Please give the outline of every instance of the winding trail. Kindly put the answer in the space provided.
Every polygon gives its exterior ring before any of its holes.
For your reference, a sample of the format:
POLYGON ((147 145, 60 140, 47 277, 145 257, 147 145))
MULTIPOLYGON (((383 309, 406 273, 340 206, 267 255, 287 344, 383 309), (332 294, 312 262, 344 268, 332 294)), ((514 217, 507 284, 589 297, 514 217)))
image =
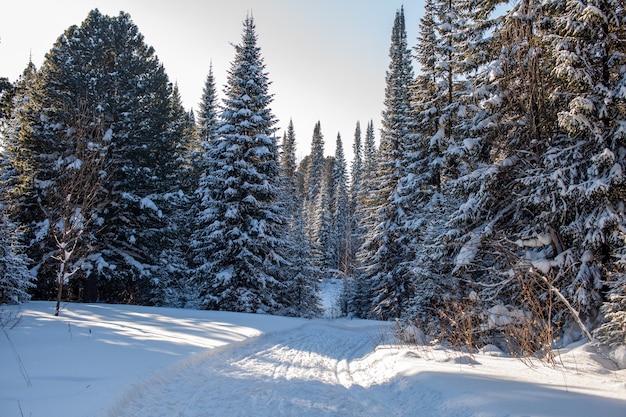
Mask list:
MULTIPOLYGON (((388 382, 387 376, 376 371, 375 359, 368 357, 381 333, 381 325, 351 326, 348 321, 314 321, 289 332, 265 335, 221 349, 216 349, 177 366, 137 387, 110 412, 110 416, 168 416, 185 417, 208 416, 393 416, 406 415, 407 405, 390 398, 391 389, 375 390, 375 385, 388 382)), ((431 406, 438 404, 436 392, 424 403, 431 406)))
POLYGON ((564 373, 562 369, 545 367, 530 368, 518 361, 483 355, 471 360, 465 355, 435 348, 407 349, 397 346, 380 346, 381 338, 392 329, 382 327, 388 324, 354 320, 312 320, 290 330, 266 334, 205 352, 178 363, 169 369, 138 384, 109 411, 108 417, 231 417, 235 416, 272 417, 290 416, 299 417, 383 417, 398 416, 441 417, 518 417, 536 415, 555 417, 566 415, 585 416, 601 414, 606 417, 622 417, 625 403, 620 396, 608 398, 595 394, 611 384, 618 392, 622 387, 617 374, 598 374, 597 378, 575 372, 564 373))

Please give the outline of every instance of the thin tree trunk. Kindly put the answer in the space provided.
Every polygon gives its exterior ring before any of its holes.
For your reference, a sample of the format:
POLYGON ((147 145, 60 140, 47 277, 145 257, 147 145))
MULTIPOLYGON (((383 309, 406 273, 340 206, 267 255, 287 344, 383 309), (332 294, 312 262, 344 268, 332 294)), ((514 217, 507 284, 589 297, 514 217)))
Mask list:
POLYGON ((55 316, 59 316, 60 310, 60 305, 62 297, 63 288, 65 275, 65 266, 66 268, 65 262, 61 261, 59 268, 58 281, 58 286, 56 304, 55 316))

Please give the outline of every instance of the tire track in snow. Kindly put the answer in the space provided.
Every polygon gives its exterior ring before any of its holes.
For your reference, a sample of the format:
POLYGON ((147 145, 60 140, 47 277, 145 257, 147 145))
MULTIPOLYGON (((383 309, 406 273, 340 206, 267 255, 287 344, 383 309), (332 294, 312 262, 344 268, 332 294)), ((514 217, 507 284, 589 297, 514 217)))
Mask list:
MULTIPOLYGON (((367 355, 374 350, 374 341, 380 333, 380 325, 351 327, 348 321, 331 322, 314 321, 292 331, 266 335, 220 349, 210 351, 177 366, 137 387, 122 401, 111 410, 109 415, 118 417, 161 416, 193 417, 202 416, 313 416, 317 417, 330 416, 406 416, 408 404, 398 403, 403 386, 390 387, 384 377, 376 374, 374 363, 368 361, 367 355)), ((419 395, 423 401, 421 416, 439 415, 433 412, 440 401, 437 394, 421 386, 419 395)))

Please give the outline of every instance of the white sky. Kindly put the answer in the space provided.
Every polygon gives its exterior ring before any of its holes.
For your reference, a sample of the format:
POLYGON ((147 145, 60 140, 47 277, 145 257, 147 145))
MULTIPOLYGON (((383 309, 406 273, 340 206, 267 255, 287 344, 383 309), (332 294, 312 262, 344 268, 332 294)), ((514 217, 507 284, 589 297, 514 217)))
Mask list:
MULTIPOLYGON (((177 82, 186 108, 197 108, 211 61, 220 94, 226 79, 226 72, 234 56, 233 44, 240 44, 243 20, 250 11, 254 17, 259 42, 271 83, 270 92, 274 94, 273 111, 282 130, 293 118, 298 144, 298 157, 308 154, 314 125, 320 119, 325 141, 326 154, 334 154, 337 132, 341 133, 348 163, 352 157, 352 144, 356 122, 360 120, 363 131, 371 118, 378 132, 383 107, 385 72, 388 67, 391 30, 395 13, 403 4, 402 0, 155 0, 54 0, 9 0, 2 7, 0 19, 0 76, 14 81, 25 68, 31 53, 34 64, 39 68, 46 54, 60 35, 72 24, 80 25, 90 10, 97 8, 104 14, 115 16, 122 10, 129 14, 148 44, 154 47, 172 82, 177 82)), ((404 3, 409 44, 415 46, 423 4, 422 0, 404 3)))

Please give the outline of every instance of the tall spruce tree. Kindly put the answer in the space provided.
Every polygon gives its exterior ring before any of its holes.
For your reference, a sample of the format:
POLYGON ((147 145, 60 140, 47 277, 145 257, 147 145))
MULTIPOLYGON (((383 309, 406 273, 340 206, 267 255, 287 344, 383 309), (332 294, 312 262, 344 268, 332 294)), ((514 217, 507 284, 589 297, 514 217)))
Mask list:
MULTIPOLYGON (((198 177, 198 186, 194 193, 190 216, 193 220, 192 225, 193 231, 190 242, 192 255, 190 263, 194 271, 191 281, 192 295, 191 300, 201 300, 201 294, 205 294, 210 283, 208 279, 209 272, 207 269, 210 264, 207 252, 201 248, 209 238, 207 227, 207 210, 213 206, 212 190, 214 178, 210 175, 217 169, 216 160, 212 157, 211 152, 216 149, 219 143, 219 107, 213 69, 211 64, 204 87, 198 117, 198 130, 200 142, 200 147, 193 163, 195 172, 198 177)), ((200 307, 207 307, 206 303, 200 302, 200 307)))
POLYGON ((405 152, 414 139, 414 127, 415 119, 411 103, 411 87, 414 80, 410 52, 407 43, 404 13, 402 8, 396 14, 391 39, 390 56, 391 60, 387 74, 383 117, 377 174, 373 203, 369 208, 372 212, 374 227, 369 232, 361 249, 360 256, 364 276, 370 283, 374 292, 371 309, 373 316, 385 319, 401 317, 405 312, 414 293, 413 278, 408 263, 411 259, 412 255, 408 248, 405 230, 406 215, 399 189, 401 179, 406 173, 405 152))
POLYGON ((348 235, 346 241, 347 248, 346 249, 347 254, 346 273, 348 276, 352 276, 354 271, 356 250, 360 246, 361 236, 359 225, 360 220, 357 215, 358 199, 359 194, 362 187, 363 169, 363 142, 360 122, 357 121, 354 134, 353 151, 353 158, 351 168, 351 177, 349 189, 349 202, 348 211, 349 215, 348 224, 348 235))
POLYGON ((285 235, 290 243, 286 257, 290 261, 284 270, 289 278, 286 283, 284 297, 288 306, 281 313, 286 315, 303 316, 314 316, 320 314, 320 302, 318 294, 319 290, 317 271, 313 264, 313 260, 309 242, 305 230, 305 220, 303 215, 302 194, 298 189, 299 175, 297 171, 296 150, 296 139, 294 126, 291 119, 283 138, 282 151, 280 161, 284 183, 284 193, 282 197, 286 211, 287 218, 285 235))
POLYGON ((219 110, 217 93, 212 63, 211 65, 205 83, 203 90, 203 93, 198 114, 198 127, 201 140, 203 144, 209 144, 217 139, 219 125, 218 116, 219 110))
POLYGON ((332 205, 333 213, 333 231, 335 243, 336 257, 336 263, 333 268, 346 274, 350 268, 349 265, 350 260, 349 253, 349 226, 350 222, 349 207, 348 181, 347 176, 347 166, 343 149, 343 142, 339 133, 337 136, 335 157, 332 169, 332 179, 334 191, 334 200, 332 205))
MULTIPOLYGON (((615 64, 624 62, 626 58, 624 51, 617 48, 615 42, 619 39, 624 40, 626 36, 625 8, 613 2, 601 2, 603 6, 607 5, 614 9, 601 8, 607 19, 607 24, 600 26, 602 31, 610 30, 611 36, 605 39, 607 47, 601 58, 603 73, 608 76, 610 88, 609 99, 607 106, 612 111, 602 118, 608 123, 607 139, 612 138, 608 143, 612 145, 610 149, 615 152, 615 143, 623 143, 625 134, 624 130, 618 126, 625 126, 623 121, 626 105, 626 72, 623 65, 620 71, 615 64), (614 113, 618 108, 622 109, 619 117, 614 113)), ((614 250, 611 257, 614 257, 611 267, 606 269, 607 273, 605 278, 611 291, 605 295, 601 313, 605 314, 605 321, 596 332, 596 337, 603 342, 614 348, 619 348, 626 339, 626 276, 624 272, 624 260, 626 256, 626 250, 622 244, 622 248, 616 248, 616 240, 604 245, 614 250)), ((617 184, 616 178, 617 170, 616 168, 611 180, 612 186, 617 184)), ((609 195, 613 195, 617 187, 613 186, 609 195)), ((591 10, 585 10, 590 14, 591 10)))
POLYGON ((204 173, 208 196, 202 202, 199 226, 206 232, 194 240, 194 248, 197 258, 204 262, 198 267, 195 279, 202 288, 200 305, 205 308, 251 312, 277 312, 286 307, 283 298, 285 285, 284 268, 288 263, 282 255, 287 244, 282 234, 286 217, 280 205, 280 171, 275 133, 275 119, 270 108, 272 97, 268 91, 270 85, 257 39, 253 17, 247 17, 243 24, 242 44, 235 45, 235 56, 228 74, 218 140, 208 153, 212 170, 204 173))
MULTIPOLYGON (((471 156, 466 165, 470 174, 454 179, 448 189, 463 197, 462 202, 450 216, 441 240, 440 264, 450 263, 450 274, 458 279, 459 298, 451 302, 452 310, 444 313, 448 320, 441 328, 453 327, 463 318, 464 328, 457 328, 457 336, 471 327, 484 343, 508 340, 508 349, 520 354, 535 353, 527 349, 549 349, 555 338, 553 324, 571 329, 570 322, 592 327, 597 317, 603 276, 620 276, 619 257, 623 246, 617 238, 623 220, 614 207, 621 205, 615 197, 620 193, 622 162, 614 147, 622 138, 610 120, 620 120, 618 108, 623 108, 622 98, 612 93, 623 78, 620 61, 624 54, 608 40, 620 38, 618 26, 599 22, 618 22, 619 8, 609 5, 584 6, 580 3, 527 1, 515 5, 493 32, 494 38, 482 38, 494 55, 483 55, 480 71, 466 79, 475 83, 479 107, 456 121, 459 127, 472 125, 474 130, 463 130, 466 137, 463 153, 471 156), (488 312, 497 311, 511 313, 505 320, 490 320, 488 312), (531 344, 524 343, 521 328, 535 337, 531 344), (525 316, 513 316, 520 311, 527 312, 525 316)), ((486 2, 481 7, 484 14, 472 13, 473 25, 478 28, 492 28, 494 21, 478 21, 492 5, 486 2)), ((474 42, 478 42, 477 30, 472 34, 474 42)))
POLYGON ((293 186, 296 186, 296 173, 297 169, 296 148, 296 139, 294 126, 292 120, 290 120, 287 130, 284 135, 282 147, 281 160, 281 166, 285 177, 291 181, 293 186))
POLYGON ((407 214, 407 230, 410 240, 409 244, 416 255, 412 265, 416 282, 415 295, 411 303, 410 316, 421 323, 434 323, 438 319, 436 309, 432 308, 436 299, 442 299, 441 295, 445 280, 439 273, 440 257, 434 255, 436 247, 433 243, 442 235, 446 212, 443 197, 443 172, 445 147, 441 146, 442 134, 440 130, 443 107, 441 102, 439 64, 437 49, 438 40, 435 19, 434 0, 427 0, 424 5, 424 14, 420 21, 418 41, 414 51, 420 70, 413 85, 413 103, 416 120, 416 137, 407 151, 407 175, 403 176, 401 191, 411 208, 407 214))
POLYGON ((320 174, 321 186, 317 195, 315 203, 311 208, 310 222, 309 226, 311 233, 310 237, 312 245, 312 251, 315 264, 323 278, 334 271, 337 264, 337 245, 336 237, 333 230, 333 216, 334 188, 332 172, 335 161, 333 157, 325 157, 322 171, 320 174))
POLYGON ((361 184, 356 197, 355 215, 358 221, 353 232, 358 238, 356 242, 353 275, 346 288, 347 308, 346 313, 364 318, 369 316, 373 291, 364 273, 362 266, 365 259, 361 259, 363 242, 367 233, 375 227, 377 222, 376 213, 372 208, 375 188, 376 170, 378 158, 373 121, 368 121, 363 147, 363 154, 361 184))
POLYGON ((623 174, 625 163, 623 150, 626 136, 623 129, 625 104, 623 90, 626 58, 624 48, 626 12, 623 3, 609 0, 603 1, 576 2, 567 0, 547 2, 543 5, 552 24, 543 37, 548 42, 554 62, 552 72, 558 97, 558 131, 552 136, 549 149, 545 152, 532 180, 526 182, 532 189, 528 201, 542 210, 536 221, 544 234, 549 231, 555 251, 549 257, 551 267, 547 275, 556 279, 554 283, 570 301, 587 328, 592 328, 596 325, 602 298, 603 277, 620 271, 614 266, 624 248, 624 217, 622 209, 625 184, 623 174))
POLYGON ((321 129, 321 123, 318 121, 315 125, 311 143, 311 151, 307 161, 306 170, 304 178, 304 199, 303 201, 307 224, 306 230, 307 234, 313 245, 313 249, 315 249, 315 234, 317 233, 314 226, 319 201, 323 186, 325 168, 324 147, 324 138, 321 129))
POLYGON ((34 66, 30 63, 15 85, 8 83, 2 85, 0 91, 0 99, 2 103, 2 114, 0 114, 0 304, 11 303, 20 303, 30 300, 34 277, 30 269, 31 261, 26 254, 26 247, 23 237, 24 229, 12 218, 20 201, 15 198, 19 193, 18 172, 14 165, 17 161, 12 151, 18 150, 13 142, 16 138, 19 128, 16 124, 15 111, 21 107, 24 101, 28 100, 28 87, 35 73, 34 66))

